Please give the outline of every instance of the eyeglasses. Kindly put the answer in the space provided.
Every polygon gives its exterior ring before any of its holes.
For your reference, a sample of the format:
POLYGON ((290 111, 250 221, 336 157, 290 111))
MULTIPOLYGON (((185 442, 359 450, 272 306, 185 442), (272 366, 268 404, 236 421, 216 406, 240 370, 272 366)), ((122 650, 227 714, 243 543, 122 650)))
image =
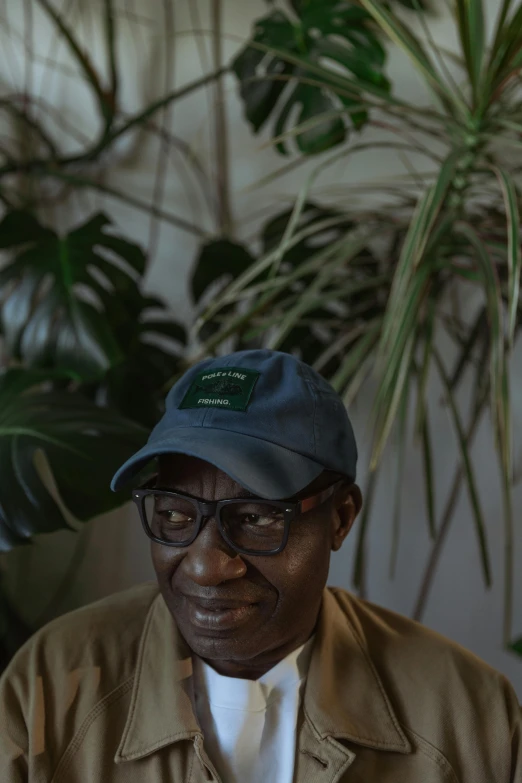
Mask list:
POLYGON ((276 555, 285 548, 289 537, 290 523, 312 509, 324 503, 346 479, 342 478, 321 492, 296 502, 245 498, 224 499, 219 501, 206 502, 189 495, 155 487, 153 478, 142 488, 133 490, 132 499, 136 503, 145 532, 150 539, 163 545, 182 548, 190 546, 195 540, 208 519, 215 516, 220 533, 229 546, 240 554, 255 555, 276 555))

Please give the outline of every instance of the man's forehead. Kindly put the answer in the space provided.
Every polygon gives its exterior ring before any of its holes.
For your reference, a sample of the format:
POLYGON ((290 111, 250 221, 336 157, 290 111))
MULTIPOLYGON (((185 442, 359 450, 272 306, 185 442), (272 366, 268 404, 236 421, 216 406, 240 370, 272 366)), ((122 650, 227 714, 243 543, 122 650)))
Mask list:
MULTIPOLYGON (((172 453, 173 454, 161 455, 158 460, 159 473, 162 483, 166 482, 171 485, 176 485, 177 483, 200 479, 207 475, 226 477, 227 481, 234 487, 235 496, 248 498, 257 496, 245 488, 212 463, 186 454, 172 453)), ((317 478, 301 491, 291 497, 297 499, 309 495, 311 491, 318 491, 332 483, 332 479, 328 477, 328 471, 324 471, 317 478)))

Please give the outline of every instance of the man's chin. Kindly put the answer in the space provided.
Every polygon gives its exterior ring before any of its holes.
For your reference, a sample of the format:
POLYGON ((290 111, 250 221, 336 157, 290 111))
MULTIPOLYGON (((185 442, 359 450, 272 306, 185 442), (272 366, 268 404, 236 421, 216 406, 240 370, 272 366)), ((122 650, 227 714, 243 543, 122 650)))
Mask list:
POLYGON ((193 653, 201 658, 211 660, 236 661, 249 660, 260 648, 255 643, 252 633, 247 631, 243 633, 237 631, 219 632, 188 628, 185 633, 180 627, 184 639, 193 653))

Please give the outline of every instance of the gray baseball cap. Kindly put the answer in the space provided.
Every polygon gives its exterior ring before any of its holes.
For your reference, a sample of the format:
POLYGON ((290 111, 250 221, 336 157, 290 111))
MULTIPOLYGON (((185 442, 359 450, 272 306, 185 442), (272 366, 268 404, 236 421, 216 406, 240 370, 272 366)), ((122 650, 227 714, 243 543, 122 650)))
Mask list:
POLYGON ((111 487, 115 492, 130 483, 149 462, 160 455, 179 453, 197 457, 213 464, 251 492, 266 499, 284 499, 298 493, 325 470, 330 470, 356 480, 357 448, 354 433, 343 401, 329 383, 311 367, 291 354, 265 349, 241 351, 203 360, 192 367, 176 382, 167 395, 165 413, 151 433, 146 445, 122 465, 113 478, 111 487))

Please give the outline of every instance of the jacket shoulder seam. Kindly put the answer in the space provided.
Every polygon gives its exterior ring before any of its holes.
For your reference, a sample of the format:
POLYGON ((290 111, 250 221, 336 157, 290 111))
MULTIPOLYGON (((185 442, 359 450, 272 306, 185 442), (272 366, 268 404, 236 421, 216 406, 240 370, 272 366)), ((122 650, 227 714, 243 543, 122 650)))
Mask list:
POLYGON ((83 741, 88 730, 97 717, 116 701, 121 698, 132 688, 134 677, 134 672, 122 683, 110 692, 92 707, 61 757, 54 773, 51 779, 51 783, 58 783, 62 777, 64 772, 68 769, 74 755, 83 741))

